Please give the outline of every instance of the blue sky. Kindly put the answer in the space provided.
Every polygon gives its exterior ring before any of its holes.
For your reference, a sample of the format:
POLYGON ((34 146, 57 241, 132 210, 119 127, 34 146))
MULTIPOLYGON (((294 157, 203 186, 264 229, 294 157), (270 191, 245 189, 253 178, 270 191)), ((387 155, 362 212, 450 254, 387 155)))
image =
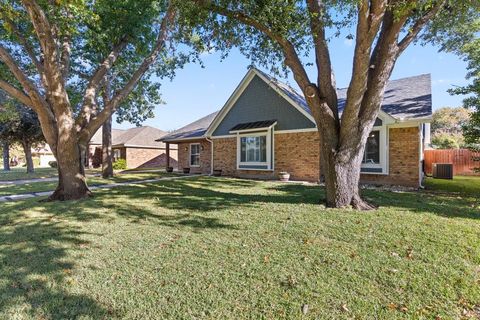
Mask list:
MULTIPOLYGON (((155 118, 147 120, 143 125, 150 125, 166 131, 177 129, 221 108, 248 70, 249 61, 236 50, 233 50, 227 59, 221 62, 219 53, 212 53, 203 55, 205 68, 201 68, 198 64, 191 64, 178 71, 173 81, 162 81, 161 94, 166 104, 157 106, 155 110, 155 118)), ((427 73, 431 73, 432 79, 433 107, 437 108, 445 106, 461 106, 462 96, 450 96, 446 90, 456 85, 463 85, 467 82, 464 78, 466 71, 466 64, 455 55, 437 52, 437 48, 430 46, 411 45, 398 60, 391 79, 394 79, 427 73)), ((332 60, 337 82, 339 88, 347 87, 351 76, 353 45, 353 41, 340 38, 331 40, 330 47, 332 60)), ((114 124, 114 128, 128 128, 134 126, 130 123, 114 124)), ((295 81, 291 78, 286 81, 296 88, 295 81)), ((310 74, 312 79, 316 78, 312 68, 310 74)))

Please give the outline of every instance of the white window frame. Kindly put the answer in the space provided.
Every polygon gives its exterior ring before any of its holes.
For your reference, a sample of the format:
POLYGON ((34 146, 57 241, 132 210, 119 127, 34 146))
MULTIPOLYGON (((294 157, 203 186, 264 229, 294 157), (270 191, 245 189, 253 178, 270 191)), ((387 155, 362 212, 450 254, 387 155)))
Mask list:
POLYGON ((363 163, 363 159, 362 161, 361 168, 377 169, 381 169, 381 172, 369 172, 361 171, 361 174, 379 174, 383 175, 388 174, 388 155, 387 157, 388 145, 387 143, 388 139, 388 132, 387 127, 385 124, 385 120, 379 117, 382 121, 382 126, 377 126, 373 127, 371 131, 379 131, 379 160, 380 164, 363 163))
POLYGON ((200 167, 200 162, 201 148, 201 144, 199 143, 190 143, 189 148, 189 163, 190 167, 200 167), (198 145, 198 154, 194 154, 197 155, 198 155, 199 162, 198 165, 196 165, 192 164, 192 155, 195 155, 193 154, 192 153, 192 146, 194 145, 198 145))
POLYGON ((272 171, 272 137, 271 128, 266 131, 255 132, 245 133, 241 133, 241 134, 237 132, 237 170, 252 170, 267 171, 265 170, 272 171), (266 162, 241 162, 241 138, 246 137, 258 137, 261 136, 266 136, 266 162), (241 165, 250 166, 268 166, 264 169, 254 168, 244 168, 240 167, 241 165))

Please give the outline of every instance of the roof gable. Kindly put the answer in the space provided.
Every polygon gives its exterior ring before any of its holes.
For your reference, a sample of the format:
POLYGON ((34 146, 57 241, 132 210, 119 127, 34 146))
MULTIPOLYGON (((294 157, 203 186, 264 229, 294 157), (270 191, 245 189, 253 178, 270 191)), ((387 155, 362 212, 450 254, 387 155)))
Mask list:
POLYGON ((315 128, 315 124, 313 118, 287 96, 284 95, 280 89, 276 87, 275 83, 269 81, 256 72, 252 72, 250 77, 244 82, 239 85, 239 89, 234 98, 229 100, 222 109, 208 130, 207 136, 217 136, 228 135, 233 127, 241 123, 248 123, 258 121, 264 121, 275 120, 277 123, 274 130, 290 130, 310 128, 315 128))

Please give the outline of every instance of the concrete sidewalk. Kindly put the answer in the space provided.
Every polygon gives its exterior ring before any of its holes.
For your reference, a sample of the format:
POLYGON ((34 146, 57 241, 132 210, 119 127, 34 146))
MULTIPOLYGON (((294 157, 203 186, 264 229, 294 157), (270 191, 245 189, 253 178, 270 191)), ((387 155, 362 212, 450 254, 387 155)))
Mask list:
MULTIPOLYGON (((114 183, 102 185, 98 185, 89 187, 91 191, 92 190, 113 188, 123 186, 127 186, 144 183, 150 183, 154 182, 171 180, 182 179, 201 176, 206 176, 197 174, 195 175, 189 175, 174 177, 167 177, 152 179, 141 180, 124 182, 114 183)), ((49 196, 54 192, 52 191, 47 191, 43 192, 37 192, 20 194, 16 194, 5 196, 0 196, 0 202, 4 202, 11 201, 20 200, 38 197, 49 196)), ((45 182, 45 179, 41 180, 45 182)))
POLYGON ((54 182, 58 180, 58 178, 56 177, 52 177, 50 178, 38 178, 32 179, 16 180, 0 181, 0 185, 19 185, 32 183, 41 182, 54 182))

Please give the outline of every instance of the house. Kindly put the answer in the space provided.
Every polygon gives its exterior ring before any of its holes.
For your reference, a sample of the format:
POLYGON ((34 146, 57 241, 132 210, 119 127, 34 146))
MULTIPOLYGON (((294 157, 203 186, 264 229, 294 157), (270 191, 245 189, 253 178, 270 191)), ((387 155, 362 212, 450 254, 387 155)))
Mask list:
MULTIPOLYGON (((275 179, 280 171, 288 171, 294 180, 319 181, 321 177, 319 135, 313 118, 303 96, 288 85, 284 84, 256 69, 250 69, 221 110, 211 114, 159 139, 168 145, 173 144, 178 146, 178 168, 189 167, 192 173, 202 173, 209 174, 216 170, 222 170, 222 175, 251 178, 275 179)), ((412 77, 390 81, 386 89, 382 107, 368 140, 361 170, 361 181, 376 184, 389 184, 419 187, 423 178, 422 165, 425 132, 429 132, 429 124, 432 114, 431 81, 430 75, 421 75, 412 77)), ((345 103, 346 89, 338 89, 340 111, 345 103)))
POLYGON ((39 167, 49 167, 50 165, 49 163, 56 160, 51 150, 49 145, 45 143, 41 143, 31 148, 32 157, 34 158, 38 158, 39 159, 38 164, 39 167))
MULTIPOLYGON (((129 168, 165 167, 168 161, 171 166, 177 167, 177 149, 175 145, 169 151, 169 158, 167 162, 166 143, 155 141, 157 137, 166 135, 168 133, 153 127, 145 126, 125 130, 117 129, 112 129, 112 149, 114 160, 121 159, 125 159, 129 168)), ((101 164, 102 132, 101 127, 94 135, 90 141, 88 150, 89 150, 88 165, 96 166, 101 164)))

